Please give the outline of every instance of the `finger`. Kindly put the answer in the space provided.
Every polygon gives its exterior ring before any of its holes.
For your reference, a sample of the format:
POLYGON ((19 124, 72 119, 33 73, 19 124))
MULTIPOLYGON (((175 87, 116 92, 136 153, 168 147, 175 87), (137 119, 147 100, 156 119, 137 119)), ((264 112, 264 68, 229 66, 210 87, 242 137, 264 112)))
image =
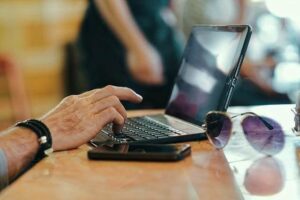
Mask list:
POLYGON ((95 91, 90 97, 92 100, 92 102, 95 102, 100 100, 106 97, 111 96, 117 96, 120 100, 124 100, 129 101, 134 103, 138 103, 142 101, 143 97, 138 94, 133 91, 133 90, 126 87, 108 86, 107 86, 103 88, 103 89, 95 91))
POLYGON ((93 112, 95 113, 99 113, 106 109, 110 107, 114 107, 122 116, 126 121, 127 117, 127 113, 126 110, 118 98, 119 97, 114 96, 110 96, 94 103, 93 106, 93 112))
POLYGON ((95 115, 97 117, 95 118, 99 120, 99 125, 100 125, 99 129, 101 129, 106 125, 109 123, 113 122, 113 131, 120 132, 122 128, 125 121, 125 120, 119 112, 113 107, 110 107, 104 110, 100 113, 95 115))
POLYGON ((113 133, 117 135, 118 134, 122 133, 122 131, 124 124, 121 125, 114 123, 112 127, 112 129, 113 133))
POLYGON ((101 90, 101 88, 97 88, 97 89, 90 90, 79 95, 80 98, 84 98, 89 96, 96 92, 101 90))

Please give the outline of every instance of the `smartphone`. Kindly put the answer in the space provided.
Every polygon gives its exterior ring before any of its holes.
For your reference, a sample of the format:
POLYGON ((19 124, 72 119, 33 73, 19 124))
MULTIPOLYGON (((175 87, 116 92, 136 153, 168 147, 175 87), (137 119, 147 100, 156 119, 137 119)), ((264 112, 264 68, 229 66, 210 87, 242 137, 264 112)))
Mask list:
POLYGON ((88 151, 88 158, 94 160, 127 160, 148 161, 176 161, 181 160, 187 156, 191 154, 191 148, 189 144, 131 144, 114 144, 116 145, 108 146, 106 145, 94 148, 88 151))

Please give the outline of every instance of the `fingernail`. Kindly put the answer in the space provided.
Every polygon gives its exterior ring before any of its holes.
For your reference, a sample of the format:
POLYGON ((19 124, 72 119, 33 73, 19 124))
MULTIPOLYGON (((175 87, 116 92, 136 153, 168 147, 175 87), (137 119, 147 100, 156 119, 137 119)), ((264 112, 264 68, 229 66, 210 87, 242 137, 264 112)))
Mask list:
POLYGON ((135 92, 134 92, 136 95, 137 96, 142 100, 144 98, 142 96, 135 92))
POLYGON ((137 95, 140 99, 144 99, 143 98, 141 95, 137 94, 137 95))

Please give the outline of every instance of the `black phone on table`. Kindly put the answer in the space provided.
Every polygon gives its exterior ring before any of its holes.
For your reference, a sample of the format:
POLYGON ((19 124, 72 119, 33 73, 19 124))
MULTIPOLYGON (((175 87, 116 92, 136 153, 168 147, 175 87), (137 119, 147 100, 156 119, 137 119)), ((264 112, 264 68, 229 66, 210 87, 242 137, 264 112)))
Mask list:
POLYGON ((94 160, 129 160, 150 161, 174 161, 181 160, 187 156, 191 154, 191 148, 189 144, 117 144, 109 146, 105 145, 94 148, 88 151, 88 158, 94 160))

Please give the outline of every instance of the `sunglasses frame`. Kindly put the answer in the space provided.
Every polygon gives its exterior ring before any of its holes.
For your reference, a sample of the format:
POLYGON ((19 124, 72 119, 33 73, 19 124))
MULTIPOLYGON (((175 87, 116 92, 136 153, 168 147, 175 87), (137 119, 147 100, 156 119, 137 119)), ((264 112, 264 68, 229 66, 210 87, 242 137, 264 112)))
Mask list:
MULTIPOLYGON (((235 116, 230 116, 228 112, 216 111, 211 111, 207 113, 205 118, 205 122, 202 127, 205 129, 205 133, 210 143, 217 149, 221 149, 225 148, 228 143, 229 142, 231 138, 233 133, 232 128, 233 130, 233 123, 232 119, 240 116, 247 115, 252 115, 258 117, 266 127, 270 130, 274 129, 272 128, 274 127, 261 117, 255 113, 253 112, 246 112, 238 114, 233 115, 235 116), (216 146, 207 132, 207 124, 206 119, 209 114, 220 114, 224 116, 228 117, 228 119, 230 119, 231 124, 230 133, 229 137, 225 144, 220 148, 216 146)), ((246 116, 241 120, 240 125, 242 126, 243 121, 245 120, 247 116, 246 116)), ((245 134, 244 130, 243 133, 244 134, 245 134)))
POLYGON ((300 134, 300 112, 297 112, 296 108, 292 108, 291 110, 294 114, 295 115, 294 118, 295 125, 292 129, 296 136, 299 136, 300 134))

